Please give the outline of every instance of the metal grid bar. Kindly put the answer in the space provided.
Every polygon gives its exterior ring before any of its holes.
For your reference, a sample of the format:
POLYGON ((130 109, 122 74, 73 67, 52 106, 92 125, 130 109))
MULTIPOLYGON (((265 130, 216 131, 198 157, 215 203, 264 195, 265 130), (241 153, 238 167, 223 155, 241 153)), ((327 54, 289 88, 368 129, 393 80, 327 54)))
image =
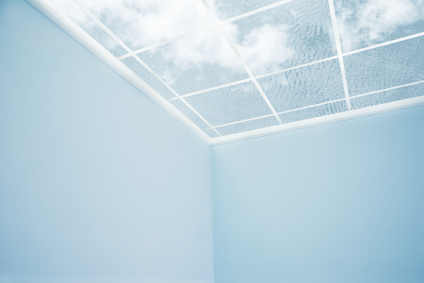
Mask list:
POLYGON ((348 52, 343 54, 343 56, 346 56, 362 52, 380 47, 400 42, 411 39, 419 37, 424 35, 424 32, 420 33, 396 39, 395 40, 389 41, 379 44, 374 45, 364 48, 348 52))
POLYGON ((213 18, 215 22, 219 25, 221 31, 227 41, 239 59, 243 65, 246 71, 247 72, 260 93, 267 104, 280 124, 282 124, 281 120, 280 119, 272 105, 259 84, 245 61, 242 57, 239 51, 233 42, 220 21, 216 15, 214 13, 211 7, 207 1, 206 0, 202 0, 203 3, 213 18))
POLYGON ((333 29, 335 39, 336 47, 338 55, 341 72, 343 83, 344 90, 347 106, 349 111, 351 110, 351 106, 350 101, 348 89, 344 64, 342 51, 341 48, 340 39, 337 26, 337 22, 334 5, 333 0, 328 0, 330 11, 333 29))
MULTIPOLYGON (((179 94, 174 90, 158 75, 144 62, 136 55, 132 55, 134 59, 138 61, 141 64, 166 87, 172 92, 191 110, 203 121, 220 136, 223 136, 216 130, 215 130, 213 126, 203 117, 183 98, 181 98, 179 94)), ((76 5, 94 21, 106 32, 115 40, 126 50, 129 52, 133 51, 123 42, 107 27, 83 5, 77 0, 72 0, 76 5)))
POLYGON ((217 24, 213 24, 194 31, 183 34, 155 44, 136 50, 121 56, 117 59, 121 60, 145 51, 153 49, 163 45, 177 41, 185 38, 202 32, 217 26, 215 25, 217 24))
POLYGON ((247 12, 237 16, 231 18, 226 20, 221 21, 221 23, 227 23, 235 21, 252 15, 268 10, 293 1, 295 0, 283 0, 257 9, 247 12))
POLYGON ((353 99, 359 97, 361 97, 369 95, 378 93, 392 90, 401 88, 410 86, 419 84, 424 83, 424 80, 416 82, 407 84, 397 86, 384 89, 370 92, 358 95, 351 97, 353 99))

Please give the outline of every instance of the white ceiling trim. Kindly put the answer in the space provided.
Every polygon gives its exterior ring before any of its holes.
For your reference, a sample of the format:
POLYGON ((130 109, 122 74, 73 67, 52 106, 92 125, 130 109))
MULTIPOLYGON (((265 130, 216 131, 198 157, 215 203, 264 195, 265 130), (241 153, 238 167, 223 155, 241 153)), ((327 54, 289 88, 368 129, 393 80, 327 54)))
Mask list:
POLYGON ((182 123, 209 145, 211 145, 211 138, 207 135, 196 125, 184 115, 169 102, 159 94, 151 87, 136 75, 126 66, 119 60, 71 20, 66 17, 46 0, 27 0, 33 5, 67 32, 112 68, 155 102, 174 117, 182 123))
MULTIPOLYGON (((215 130, 213 126, 203 117, 187 102, 183 99, 181 99, 179 94, 172 88, 158 75, 143 61, 137 56, 133 53, 133 58, 141 64, 156 78, 175 95, 191 110, 204 122, 213 130, 219 135, 217 136, 223 136, 216 130, 215 130)), ((83 5, 77 0, 72 0, 76 5, 94 21, 117 42, 128 52, 132 52, 132 50, 122 41, 108 28, 95 16, 83 5)))
POLYGON ((290 131, 312 127, 331 123, 353 119, 396 110, 407 108, 424 104, 424 96, 412 98, 378 105, 344 112, 320 117, 304 120, 276 126, 230 135, 212 139, 212 145, 217 145, 244 140, 276 134, 290 131))
MULTIPOLYGON (((410 86, 419 84, 424 83, 424 80, 420 81, 419 81, 412 83, 406 84, 388 88, 370 92, 358 95, 352 96, 351 99, 354 99, 360 97, 392 90, 410 86)), ((333 103, 336 102, 345 100, 345 98, 341 99, 339 99, 326 102, 307 106, 294 109, 277 113, 277 114, 281 114, 293 112, 301 110, 315 107, 333 103)), ((273 116, 271 113, 270 115, 266 115, 258 117, 248 119, 215 126, 215 128, 218 128, 226 126, 250 121, 268 117, 273 116)), ((203 130, 208 130, 209 128, 205 129, 203 130)))

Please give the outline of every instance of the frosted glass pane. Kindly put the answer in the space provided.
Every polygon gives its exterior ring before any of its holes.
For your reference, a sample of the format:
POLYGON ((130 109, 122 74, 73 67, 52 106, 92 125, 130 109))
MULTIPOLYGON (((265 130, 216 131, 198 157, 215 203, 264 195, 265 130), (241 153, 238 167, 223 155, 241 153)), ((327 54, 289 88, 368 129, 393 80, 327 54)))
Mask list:
POLYGON ((343 112, 348 110, 347 105, 345 100, 336 102, 304 109, 299 110, 280 114, 279 117, 283 123, 287 123, 304 120, 327 115, 343 112))
POLYGON ((261 75, 299 65, 334 56, 337 54, 334 42, 334 35, 332 31, 331 19, 328 2, 327 0, 296 0, 242 19, 226 24, 225 26, 232 39, 236 44, 242 56, 252 71, 256 75, 261 75))
POLYGON ((70 0, 48 0, 51 4, 67 17, 80 27, 94 39, 106 49, 115 56, 118 57, 127 53, 125 49, 122 47, 90 18, 73 2, 70 0))
POLYGON ((209 126, 186 105, 180 100, 174 100, 176 101, 171 101, 171 104, 174 106, 183 114, 201 129, 205 129, 209 126))
POLYGON ((96 0, 80 0, 84 5, 101 21, 130 48, 134 50, 151 45, 176 36, 189 32, 214 23, 211 17, 202 2, 198 0, 144 0, 140 1, 134 0, 116 0, 112 1, 96 0))
POLYGON ((147 51, 137 54, 145 62, 171 86, 175 91, 181 95, 228 83, 248 78, 248 76, 239 60, 219 30, 216 28, 199 34, 147 51))
POLYGON ((389 45, 347 56, 344 59, 349 92, 350 96, 353 96, 379 90, 423 80, 424 80, 424 37, 417 38, 389 45))
POLYGON ((415 85, 400 88, 383 92, 372 94, 351 99, 351 103, 352 109, 357 109, 387 103, 404 99, 416 97, 424 95, 424 84, 423 83, 415 85))
POLYGON ((272 112, 253 83, 250 82, 240 84, 199 94, 186 97, 186 101, 191 105, 210 123, 215 126, 266 115, 272 114, 272 112))
POLYGON ((154 76, 142 65, 135 59, 133 57, 129 57, 122 60, 122 62, 138 76, 162 96, 166 99, 169 99, 177 97, 164 85, 154 76))
POLYGON ((220 19, 226 19, 231 18, 250 11, 281 1, 282 0, 253 0, 255 1, 249 0, 208 0, 209 4, 213 7, 215 12, 220 19))
POLYGON ((217 129, 221 134, 222 135, 227 135, 254 130, 267 127, 279 125, 279 123, 275 116, 270 116, 272 117, 267 117, 249 121, 239 123, 221 127, 217 128, 217 129))
POLYGON ((274 75, 261 78, 258 81, 274 108, 277 112, 281 112, 303 107, 345 98, 342 79, 338 59, 328 61, 292 70, 274 75))
POLYGON ((211 129, 208 129, 203 131, 211 138, 215 138, 220 136, 215 132, 215 131, 211 129))
POLYGON ((347 52, 403 37, 422 32, 424 32, 424 1, 418 0, 334 0, 339 32, 343 51, 347 52))

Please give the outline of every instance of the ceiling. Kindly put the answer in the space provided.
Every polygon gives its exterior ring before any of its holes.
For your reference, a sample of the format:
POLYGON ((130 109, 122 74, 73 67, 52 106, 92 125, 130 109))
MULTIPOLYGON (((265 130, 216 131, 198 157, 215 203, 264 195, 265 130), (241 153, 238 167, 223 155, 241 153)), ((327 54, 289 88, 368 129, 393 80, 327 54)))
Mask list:
POLYGON ((341 120, 424 103, 424 0, 252 0, 29 0, 99 56, 210 144, 221 143, 341 120))

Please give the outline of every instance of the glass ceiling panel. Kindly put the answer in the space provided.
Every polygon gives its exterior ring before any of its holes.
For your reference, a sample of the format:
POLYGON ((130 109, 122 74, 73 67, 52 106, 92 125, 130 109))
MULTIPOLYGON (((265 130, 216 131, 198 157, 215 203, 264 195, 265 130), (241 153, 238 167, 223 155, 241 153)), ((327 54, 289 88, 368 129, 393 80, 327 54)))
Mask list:
POLYGON ((353 96, 379 90, 424 80, 424 37, 415 38, 355 54, 344 57, 345 66, 349 92, 350 96, 353 96))
MULTIPOLYGON (((127 66, 127 75, 136 75, 157 92, 185 116, 212 138, 280 125, 274 111, 283 124, 349 111, 345 95, 349 95, 352 110, 420 96, 424 96, 424 0, 191 0, 47 0, 60 12, 74 22, 119 59, 102 58, 109 64, 120 66, 120 61, 127 66), (333 1, 342 48, 344 73, 342 73, 336 47, 330 6, 333 1), (203 1, 208 1, 213 11, 223 22, 224 31, 214 21, 203 1), (134 52, 128 54, 125 44, 134 52), (251 70, 254 77, 250 77, 247 69, 251 70), (179 94, 185 98, 178 99, 179 94)), ((409 101, 416 103, 422 100, 417 98, 409 101)), ((352 112, 352 117, 358 113, 352 112)))
POLYGON ((264 100, 253 82, 247 82, 236 85, 186 97, 186 101, 196 109, 208 122, 214 126, 220 125, 272 114, 271 110, 264 100))
POLYGON ((403 37, 422 32, 424 32, 424 1, 420 0, 334 0, 339 32, 343 51, 347 52, 403 37))
POLYGON ((358 109, 372 106, 401 100, 420 96, 424 96, 424 82, 419 84, 413 85, 391 90, 353 98, 351 99, 351 103, 352 109, 358 109))
POLYGON ((236 21, 224 25, 247 64, 255 75, 261 75, 326 58, 337 55, 334 40, 334 35, 332 31, 331 18, 329 10, 329 5, 327 0, 296 0, 236 21))
POLYGON ((242 64, 233 51, 218 28, 209 30, 153 49, 137 54, 142 60, 146 63, 172 87, 178 94, 182 95, 194 92, 248 78, 248 76, 242 64))
POLYGON ((283 123, 287 123, 309 119, 338 113, 343 112, 348 110, 346 100, 336 102, 323 105, 319 105, 314 107, 283 113, 279 115, 280 118, 283 123))
POLYGON ((87 33, 100 44, 104 47, 111 53, 115 56, 119 57, 127 53, 125 49, 118 44, 114 39, 101 28, 89 17, 73 2, 70 0, 47 0, 64 15, 70 19, 87 33))
POLYGON ((136 0, 79 0, 85 6, 132 50, 136 50, 162 41, 206 26, 214 23, 211 17, 202 2, 198 0, 144 0, 140 1, 136 0))
POLYGON ((258 79, 259 83, 276 111, 281 112, 317 104, 345 98, 342 79, 338 59, 334 59, 328 61, 276 74, 258 79))
POLYGON ((218 131, 223 135, 227 135, 254 130, 267 127, 279 125, 279 123, 275 117, 271 116, 272 117, 267 117, 248 121, 230 125, 217 128, 218 131))
POLYGON ((148 84, 162 96, 166 99, 171 99, 176 97, 174 93, 173 93, 153 75, 140 63, 133 57, 129 57, 122 60, 123 63, 139 77, 145 82, 148 84))
POLYGON ((222 20, 228 19, 253 10, 281 1, 282 0, 257 0, 253 1, 245 0, 207 0, 214 10, 218 17, 222 20))

